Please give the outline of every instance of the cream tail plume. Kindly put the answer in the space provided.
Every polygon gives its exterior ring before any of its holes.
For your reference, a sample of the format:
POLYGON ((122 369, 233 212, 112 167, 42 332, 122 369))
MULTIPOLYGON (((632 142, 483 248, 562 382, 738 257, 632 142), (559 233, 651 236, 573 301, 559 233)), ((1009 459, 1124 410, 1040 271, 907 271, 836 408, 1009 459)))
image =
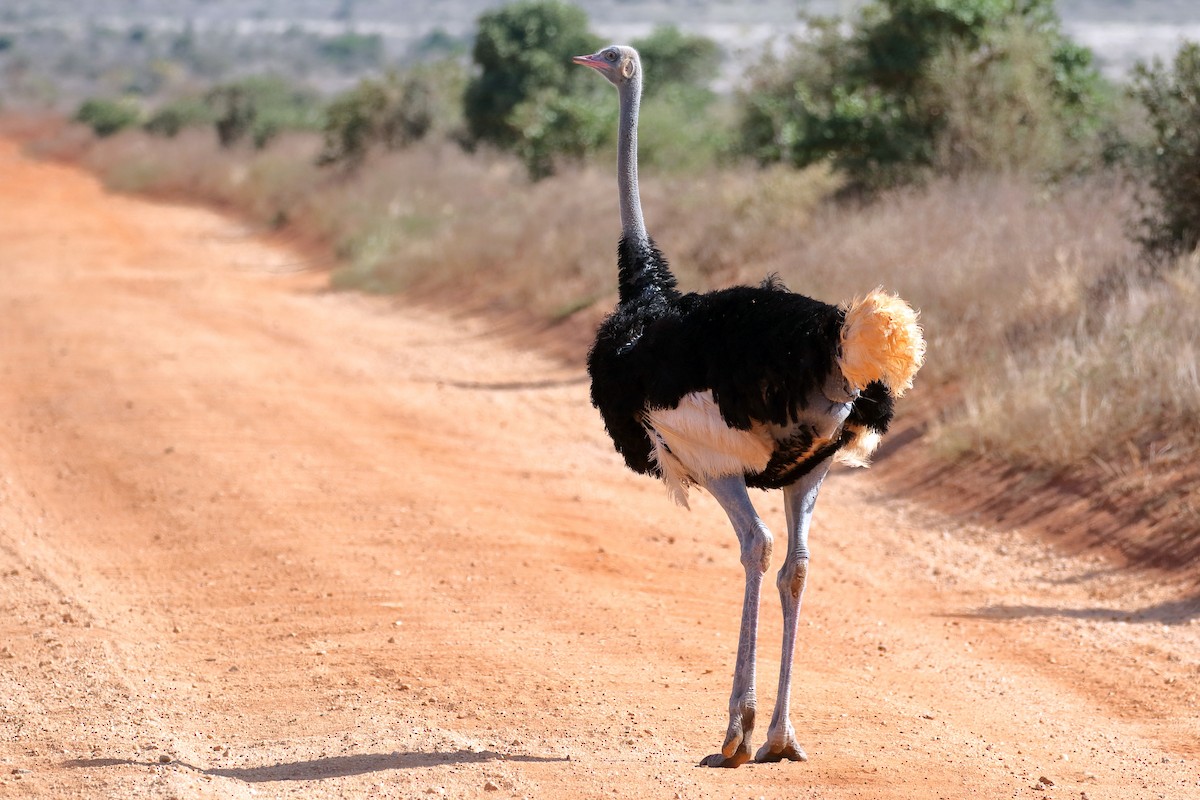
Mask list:
POLYGON ((845 306, 845 318, 841 334, 841 345, 838 361, 841 372, 853 389, 861 391, 873 381, 881 381, 895 397, 900 397, 911 387, 914 378, 924 361, 926 344, 916 311, 896 295, 878 289, 861 298, 857 298, 845 306))

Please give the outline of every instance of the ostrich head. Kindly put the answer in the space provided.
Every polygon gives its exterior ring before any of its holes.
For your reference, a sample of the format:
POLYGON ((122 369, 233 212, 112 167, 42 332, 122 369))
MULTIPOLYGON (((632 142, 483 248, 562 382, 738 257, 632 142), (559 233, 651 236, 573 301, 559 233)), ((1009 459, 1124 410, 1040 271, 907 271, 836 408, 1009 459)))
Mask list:
POLYGON ((631 47, 619 45, 611 45, 591 55, 572 57, 574 63, 590 67, 594 69, 619 88, 640 75, 640 61, 637 51, 631 47))

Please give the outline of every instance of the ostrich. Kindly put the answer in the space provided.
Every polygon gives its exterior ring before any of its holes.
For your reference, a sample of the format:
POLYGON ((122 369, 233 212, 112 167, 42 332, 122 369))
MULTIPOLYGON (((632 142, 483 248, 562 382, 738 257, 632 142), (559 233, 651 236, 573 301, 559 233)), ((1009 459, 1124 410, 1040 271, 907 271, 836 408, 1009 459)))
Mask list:
POLYGON ((915 312, 899 298, 877 290, 840 308, 788 291, 774 275, 757 287, 739 286, 701 294, 679 292, 667 262, 645 230, 637 181, 637 125, 642 85, 640 58, 632 47, 614 45, 572 61, 596 70, 618 88, 619 97, 618 183, 622 232, 618 247, 618 306, 601 324, 587 360, 593 400, 618 451, 632 470, 661 477, 671 497, 686 507, 689 488, 697 485, 712 494, 727 514, 739 541, 745 588, 727 731, 720 751, 701 760, 701 766, 736 767, 748 761, 756 711, 755 664, 760 588, 771 557, 772 536, 753 508, 746 488, 783 489, 788 535, 787 553, 777 579, 784 619, 781 668, 777 696, 765 743, 755 754, 756 761, 807 760, 789 718, 790 685, 800 606, 808 575, 808 531, 818 491, 834 460, 863 466, 892 418, 894 400, 908 389, 923 360, 925 345, 915 312))

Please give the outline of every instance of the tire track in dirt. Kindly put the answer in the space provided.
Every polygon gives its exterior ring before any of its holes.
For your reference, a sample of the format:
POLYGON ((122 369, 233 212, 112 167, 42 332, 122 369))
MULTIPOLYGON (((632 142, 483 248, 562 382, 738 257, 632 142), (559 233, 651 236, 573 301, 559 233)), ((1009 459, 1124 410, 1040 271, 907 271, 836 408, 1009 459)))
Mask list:
MULTIPOLYGON (((295 256, 208 212, 109 196, 76 170, 26 160, 5 143, 0 157, 0 651, 0 794, 16 796, 480 796, 593 797, 1120 797, 1193 797, 1200 788, 1196 746, 1200 627, 1192 594, 1149 573, 1115 573, 1100 561, 1064 557, 1018 535, 958 524, 885 495, 865 473, 839 474, 827 484, 815 521, 813 574, 803 618, 794 719, 812 762, 708 772, 692 765, 720 742, 735 642, 742 569, 719 508, 702 498, 690 514, 670 506, 658 485, 623 472, 573 370, 489 334, 489 323, 321 291, 322 276, 286 273, 295 256)), ((769 704, 777 667, 778 605, 768 597, 763 612, 759 699, 769 704)), ((779 500, 759 495, 769 523, 782 519, 779 500)))

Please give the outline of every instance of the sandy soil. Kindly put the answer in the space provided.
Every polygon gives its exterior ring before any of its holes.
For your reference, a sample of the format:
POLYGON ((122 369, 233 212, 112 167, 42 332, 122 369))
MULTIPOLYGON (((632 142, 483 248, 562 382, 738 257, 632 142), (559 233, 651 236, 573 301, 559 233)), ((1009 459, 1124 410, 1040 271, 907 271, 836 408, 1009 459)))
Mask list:
MULTIPOLYGON (((811 761, 711 771, 694 766, 722 740, 743 578, 731 532, 712 500, 697 496, 690 513, 671 506, 659 484, 624 471, 588 402, 581 371, 519 348, 487 322, 321 291, 323 277, 302 272, 302 258, 211 212, 105 195, 92 179, 69 168, 26 161, 10 143, 0 145, 0 797, 418 797, 1193 798, 1200 795, 1200 606, 1185 584, 1054 550, 1018 533, 965 524, 892 495, 868 472, 840 472, 827 483, 815 518, 813 568, 803 614, 794 722, 811 761)), ((773 703, 779 632, 778 602, 764 591, 759 704, 773 703)), ((759 493, 760 510, 780 528, 780 498, 759 493)))

